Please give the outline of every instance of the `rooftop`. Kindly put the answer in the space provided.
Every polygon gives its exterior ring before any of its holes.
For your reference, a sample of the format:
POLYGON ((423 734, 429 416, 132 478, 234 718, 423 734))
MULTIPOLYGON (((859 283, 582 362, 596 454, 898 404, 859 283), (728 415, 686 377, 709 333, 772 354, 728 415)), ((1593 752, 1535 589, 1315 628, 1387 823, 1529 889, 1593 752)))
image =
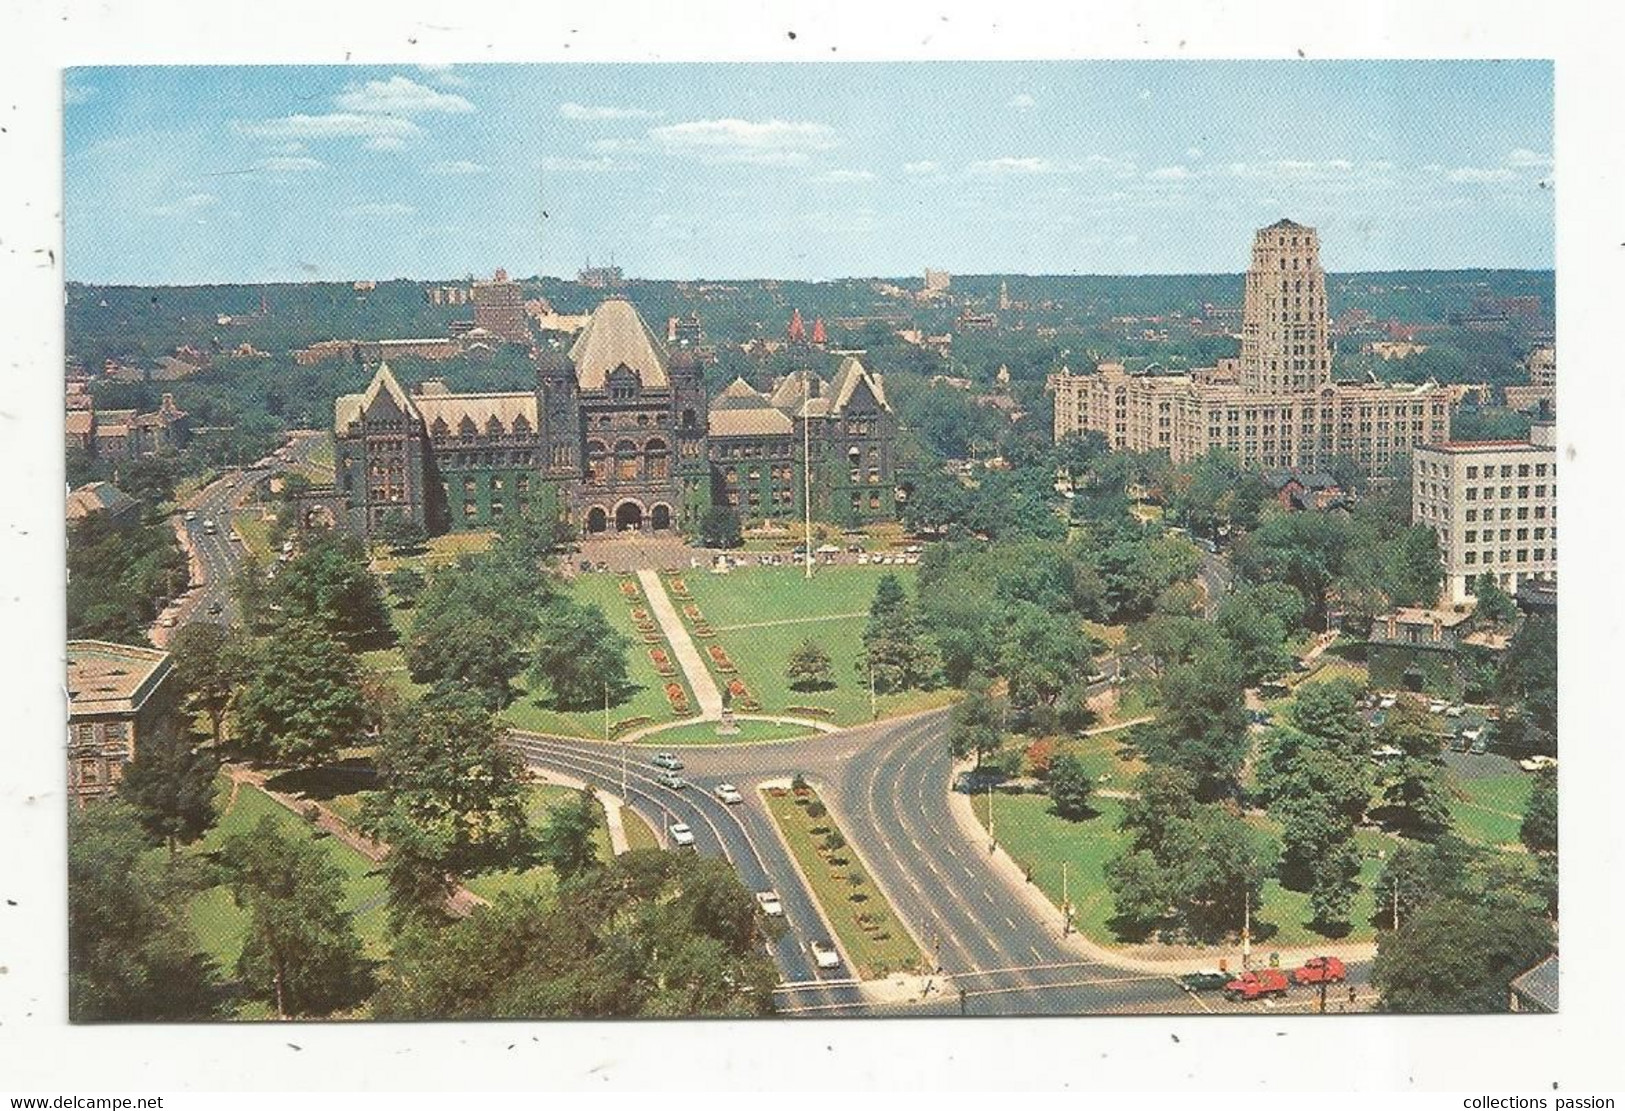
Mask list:
POLYGON ((637 374, 643 389, 670 387, 663 349, 631 303, 621 298, 609 298, 596 309, 569 349, 569 356, 575 367, 580 388, 592 390, 605 390, 609 374, 622 365, 637 374))
POLYGON ((67 642, 67 684, 70 717, 103 713, 130 713, 139 709, 151 693, 169 673, 170 656, 161 650, 90 640, 76 640, 67 642))

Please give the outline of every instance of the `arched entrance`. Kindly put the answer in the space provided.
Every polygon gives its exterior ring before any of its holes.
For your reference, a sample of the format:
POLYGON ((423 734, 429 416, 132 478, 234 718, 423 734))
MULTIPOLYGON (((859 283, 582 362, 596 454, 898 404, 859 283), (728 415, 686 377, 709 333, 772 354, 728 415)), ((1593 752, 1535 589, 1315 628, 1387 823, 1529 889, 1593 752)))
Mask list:
POLYGON ((664 503, 656 503, 651 510, 651 524, 653 529, 657 531, 665 530, 671 528, 671 511, 669 506, 664 503))
POLYGON ((606 531, 608 518, 605 510, 601 507, 593 507, 588 512, 586 518, 586 529, 589 534, 598 534, 606 531))
POLYGON ((637 502, 628 500, 618 505, 615 511, 615 523, 617 531, 631 531, 641 529, 644 518, 643 507, 637 502))

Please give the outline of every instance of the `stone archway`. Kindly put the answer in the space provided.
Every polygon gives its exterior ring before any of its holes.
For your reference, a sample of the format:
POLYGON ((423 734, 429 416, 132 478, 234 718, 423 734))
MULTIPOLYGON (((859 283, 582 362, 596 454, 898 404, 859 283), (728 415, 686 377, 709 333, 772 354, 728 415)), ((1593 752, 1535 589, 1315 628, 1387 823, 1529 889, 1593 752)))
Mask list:
POLYGON ((656 531, 662 531, 671 528, 671 509, 666 503, 657 503, 651 507, 650 519, 651 527, 656 531))
POLYGON ((617 532, 641 530, 644 520, 644 511, 642 505, 636 501, 628 500, 619 504, 615 510, 615 527, 617 532))
POLYGON ((586 531, 590 534, 600 534, 606 531, 608 526, 608 515, 604 508, 595 505, 586 514, 586 531))

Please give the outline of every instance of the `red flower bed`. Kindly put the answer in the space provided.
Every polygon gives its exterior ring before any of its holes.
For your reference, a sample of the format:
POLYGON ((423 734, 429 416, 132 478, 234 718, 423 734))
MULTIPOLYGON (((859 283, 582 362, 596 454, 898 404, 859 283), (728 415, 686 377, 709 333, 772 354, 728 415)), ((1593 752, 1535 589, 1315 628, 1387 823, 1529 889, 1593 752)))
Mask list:
POLYGON ((724 649, 719 645, 710 645, 707 650, 719 670, 725 672, 732 672, 736 670, 735 666, 724 649))
POLYGON ((690 596, 689 591, 683 578, 671 578, 669 585, 673 593, 680 597, 686 598, 690 596))
POLYGON ((646 622, 650 621, 650 616, 647 610, 640 608, 632 610, 632 619, 636 622, 646 622))
POLYGON ((739 679, 732 679, 727 684, 730 694, 737 698, 742 698, 748 696, 748 689, 739 679))
POLYGON ((636 600, 640 598, 638 587, 635 582, 628 580, 624 580, 620 582, 619 586, 623 596, 629 600, 636 600))

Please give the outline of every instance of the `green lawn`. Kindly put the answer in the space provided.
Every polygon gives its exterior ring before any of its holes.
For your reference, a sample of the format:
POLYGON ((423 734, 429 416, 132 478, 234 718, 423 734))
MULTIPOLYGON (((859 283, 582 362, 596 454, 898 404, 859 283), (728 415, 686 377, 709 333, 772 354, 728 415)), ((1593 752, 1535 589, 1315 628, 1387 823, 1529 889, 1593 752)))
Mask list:
POLYGON ((305 460, 295 464, 289 468, 290 473, 301 474, 315 484, 329 484, 334 482, 336 477, 334 440, 331 435, 323 435, 305 460))
POLYGON ((881 978, 898 970, 913 970, 923 967, 922 954, 870 878, 864 875, 850 847, 831 851, 822 849, 821 843, 836 827, 828 814, 816 819, 809 817, 806 806, 797 804, 818 799, 809 789, 800 800, 787 790, 763 792, 764 801, 851 962, 856 966, 851 971, 861 979, 881 978))
MULTIPOLYGON (((1116 910, 1105 880, 1105 864, 1121 853, 1127 842, 1118 827, 1122 812, 1121 800, 1096 796, 1092 803, 1096 816, 1075 823, 1053 815, 1047 796, 997 794, 994 799, 995 832, 999 842, 1057 907, 1062 904, 1063 862, 1067 865, 1067 888, 1075 910, 1075 927, 1093 940, 1110 945, 1122 943, 1108 925, 1116 910)), ((1260 946, 1291 947, 1312 945, 1323 939, 1305 925, 1309 917, 1307 895, 1285 890, 1272 879, 1264 885, 1262 906, 1255 911, 1255 940, 1260 946)), ((1361 830, 1356 837, 1365 857, 1354 902, 1350 940, 1369 940, 1374 933, 1368 922, 1373 909, 1369 886, 1381 868, 1375 852, 1394 843, 1383 835, 1361 830)), ((988 798, 982 794, 971 800, 978 819, 986 827, 988 798)), ((1260 828, 1279 834, 1267 819, 1256 823, 1260 828)))
POLYGON ((243 546, 251 553, 263 561, 270 561, 273 557, 270 539, 270 522, 265 520, 260 509, 251 507, 233 512, 232 524, 236 531, 243 539, 243 546))
POLYGON ((1514 772, 1507 775, 1470 779, 1447 774, 1446 782, 1450 800, 1450 809, 1456 832, 1467 839, 1494 846, 1520 844, 1519 833, 1533 783, 1533 776, 1514 772))
POLYGON ((376 574, 384 575, 399 567, 409 567, 426 572, 434 567, 454 563, 464 554, 475 554, 486 551, 495 539, 495 533, 491 531, 467 531, 448 533, 430 538, 422 550, 409 554, 395 555, 386 546, 378 545, 373 548, 370 567, 376 574))
POLYGON ((816 731, 805 726, 755 721, 738 721, 739 733, 727 736, 717 736, 717 722, 704 721, 681 725, 644 736, 636 743, 652 747, 706 745, 710 744, 721 745, 784 740, 806 736, 816 731))
MULTIPOLYGON (((680 576, 703 616, 718 634, 712 639, 695 638, 709 667, 708 646, 720 645, 739 670, 730 676, 712 666, 720 687, 730 678, 740 679, 760 703, 764 714, 794 712, 793 707, 816 707, 833 711, 828 720, 835 724, 855 724, 872 720, 868 680, 854 665, 861 653, 861 637, 878 580, 891 572, 912 592, 915 568, 907 566, 842 566, 818 568, 810 581, 800 568, 749 568, 723 576, 697 570, 680 576), (784 673, 790 653, 806 638, 815 641, 831 655, 835 688, 819 691, 791 691, 784 673)), ((945 690, 879 696, 875 705, 883 718, 951 702, 957 692, 945 690)), ((681 613, 686 601, 669 588, 668 592, 681 613)))
MULTIPOLYGON (((529 868, 492 871, 465 877, 464 886, 487 901, 508 892, 535 891, 550 894, 556 889, 557 879, 551 867, 539 864, 529 868)), ((547 822, 549 809, 573 802, 578 794, 577 789, 553 784, 530 784, 525 789, 525 811, 528 823, 533 833, 538 832, 547 822)), ((593 839, 600 861, 609 861, 612 851, 607 829, 601 823, 594 832, 593 839)))
MULTIPOLYGON (((219 823, 189 852, 208 853, 218 850, 232 833, 250 833, 263 817, 269 815, 284 833, 318 839, 344 875, 344 908, 352 913, 355 927, 369 958, 382 959, 389 955, 384 881, 373 862, 332 837, 320 834, 258 789, 245 784, 239 791, 234 805, 224 809, 232 787, 223 775, 217 783, 222 813, 219 823)), ((204 948, 230 973, 243 949, 248 916, 235 905, 226 886, 216 886, 198 894, 189 907, 191 921, 204 948)))

